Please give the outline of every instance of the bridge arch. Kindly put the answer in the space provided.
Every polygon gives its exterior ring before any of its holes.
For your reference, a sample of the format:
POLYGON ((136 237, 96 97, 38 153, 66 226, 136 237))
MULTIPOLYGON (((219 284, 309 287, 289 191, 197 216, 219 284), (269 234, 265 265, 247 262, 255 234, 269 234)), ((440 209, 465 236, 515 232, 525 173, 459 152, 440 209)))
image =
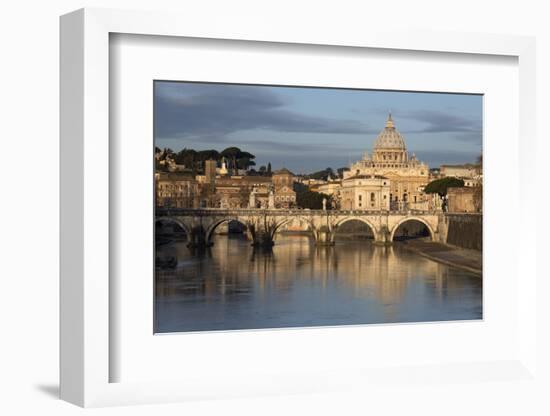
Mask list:
POLYGON ((188 239, 189 238, 190 232, 190 227, 183 222, 175 218, 171 217, 159 217, 155 218, 155 227, 157 223, 165 222, 172 223, 177 225, 184 230, 186 235, 188 239))
POLYGON ((370 229, 373 235, 374 240, 377 241, 378 232, 377 227, 373 223, 366 219, 361 217, 355 217, 347 217, 340 220, 334 224, 331 230, 331 242, 334 243, 335 241, 336 233, 338 232, 338 228, 344 224, 351 221, 358 221, 363 223, 367 225, 370 229))
POLYGON ((215 221, 207 227, 206 232, 206 240, 209 244, 211 241, 212 235, 213 235, 216 228, 221 225, 225 223, 237 222, 241 224, 246 228, 244 229, 248 229, 248 226, 245 220, 238 217, 229 217, 219 220, 215 221))
POLYGON ((306 217, 298 216, 299 217, 286 218, 276 224, 273 231, 272 236, 274 239, 277 232, 280 228, 281 228, 297 219, 297 220, 307 223, 308 227, 312 234, 314 239, 315 239, 316 241, 317 237, 316 233, 317 231, 312 221, 306 217))
POLYGON ((395 234, 399 227, 404 224, 408 222, 414 221, 422 223, 427 229, 430 235, 431 240, 434 241, 436 240, 435 235, 435 231, 428 221, 420 217, 414 216, 406 217, 398 221, 395 225, 391 231, 390 236, 390 242, 394 241, 395 234))

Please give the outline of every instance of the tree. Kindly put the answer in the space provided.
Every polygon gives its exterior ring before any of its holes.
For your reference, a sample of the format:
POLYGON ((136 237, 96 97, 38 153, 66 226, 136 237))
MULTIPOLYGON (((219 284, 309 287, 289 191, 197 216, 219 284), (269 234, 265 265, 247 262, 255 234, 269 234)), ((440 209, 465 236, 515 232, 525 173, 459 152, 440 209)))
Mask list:
POLYGON ((169 158, 172 158, 173 160, 174 154, 174 153, 172 149, 168 148, 164 148, 160 157, 160 160, 165 160, 169 158))
POLYGON ((447 196, 448 188, 455 187, 464 187, 464 180, 454 177, 445 177, 443 178, 435 180, 427 184, 423 192, 430 194, 437 193, 441 197, 447 196))
POLYGON ((476 163, 481 167, 483 164, 483 156, 481 153, 476 159, 476 163))
POLYGON ((343 178, 344 174, 345 171, 349 171, 350 169, 346 167, 342 167, 337 169, 337 173, 339 178, 343 178))
POLYGON ((235 170, 237 169, 237 159, 241 156, 242 152, 238 147, 230 147, 225 149, 221 152, 221 156, 222 156, 230 160, 230 167, 235 170))
POLYGON ((196 153, 198 161, 202 162, 203 163, 207 160, 216 160, 216 161, 220 159, 220 153, 215 150, 211 149, 209 150, 205 150, 199 151, 196 153))
POLYGON ((270 175, 271 175, 272 171, 272 167, 270 162, 268 162, 267 169, 267 174, 270 175))
POLYGON ((264 165, 262 165, 261 167, 260 165, 259 172, 261 175, 265 175, 265 174, 267 170, 266 166, 264 165))
POLYGON ((175 155, 175 159, 176 163, 180 165, 184 165, 186 168, 195 169, 196 167, 197 155, 197 151, 190 149, 184 148, 175 155))
POLYGON ((242 151, 241 151, 238 157, 237 162, 237 167, 240 169, 249 170, 247 169, 251 166, 255 166, 256 164, 253 160, 256 156, 248 152, 242 151))
POLYGON ((328 167, 323 170, 312 173, 306 176, 311 179, 316 179, 327 180, 331 178, 335 178, 336 176, 333 171, 332 168, 328 167))
POLYGON ((327 199, 327 209, 332 209, 332 200, 331 196, 319 192, 315 192, 311 191, 308 187, 300 183, 294 183, 294 190, 296 193, 296 202, 297 206, 302 208, 317 209, 322 209, 323 205, 323 199, 327 199))

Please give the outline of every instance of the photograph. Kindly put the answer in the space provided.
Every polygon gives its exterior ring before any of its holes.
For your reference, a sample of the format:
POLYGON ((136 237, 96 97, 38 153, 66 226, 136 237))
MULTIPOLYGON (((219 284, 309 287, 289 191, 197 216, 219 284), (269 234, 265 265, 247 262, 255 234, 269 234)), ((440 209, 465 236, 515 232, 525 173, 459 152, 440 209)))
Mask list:
POLYGON ((217 331, 474 320, 483 320, 482 254, 483 250, 483 94, 402 91, 154 80, 154 146, 151 156, 154 167, 154 301, 154 333, 217 331))

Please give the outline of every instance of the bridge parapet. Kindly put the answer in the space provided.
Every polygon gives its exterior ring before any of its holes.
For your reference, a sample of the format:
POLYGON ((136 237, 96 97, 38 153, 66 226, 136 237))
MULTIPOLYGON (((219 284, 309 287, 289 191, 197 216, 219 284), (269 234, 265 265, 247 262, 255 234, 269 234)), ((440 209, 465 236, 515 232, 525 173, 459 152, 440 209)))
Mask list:
POLYGON ((198 209, 184 208, 156 208, 156 216, 215 216, 254 215, 281 216, 289 215, 298 216, 339 216, 354 215, 361 216, 384 215, 436 215, 442 212, 434 210, 430 211, 424 210, 390 210, 321 210, 299 209, 269 209, 259 208, 255 209, 251 208, 236 209, 216 208, 202 208, 198 209))

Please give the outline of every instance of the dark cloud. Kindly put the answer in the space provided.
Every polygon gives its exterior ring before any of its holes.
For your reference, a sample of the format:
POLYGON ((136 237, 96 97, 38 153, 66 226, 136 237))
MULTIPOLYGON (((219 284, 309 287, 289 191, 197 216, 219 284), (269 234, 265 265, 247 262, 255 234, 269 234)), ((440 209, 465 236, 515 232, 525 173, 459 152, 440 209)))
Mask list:
POLYGON ((474 118, 470 118, 454 114, 450 111, 446 112, 434 110, 412 110, 408 111, 399 111, 395 112, 396 118, 412 120, 424 125, 419 128, 402 129, 402 133, 407 134, 430 133, 451 133, 453 138, 458 141, 473 143, 481 143, 482 139, 482 125, 481 120, 474 118))
POLYGON ((438 167, 442 164, 452 164, 475 163, 478 156, 479 156, 479 152, 473 151, 460 151, 452 150, 454 151, 423 150, 419 150, 415 153, 418 159, 428 164, 432 168, 438 167))
POLYGON ((454 137, 455 140, 467 143, 477 143, 481 144, 482 142, 482 131, 480 130, 481 131, 468 132, 457 134, 454 137))
POLYGON ((415 110, 408 112, 407 117, 427 125, 424 127, 416 132, 444 133, 447 132, 481 132, 481 121, 464 117, 450 113, 430 110, 415 110))
POLYGON ((155 136, 165 138, 206 137, 220 139, 233 132, 255 129, 273 130, 283 132, 352 134, 361 133, 371 133, 366 124, 353 120, 341 120, 309 116, 284 109, 287 103, 267 88, 263 88, 232 85, 205 85, 177 83, 156 83, 155 88, 155 136))

